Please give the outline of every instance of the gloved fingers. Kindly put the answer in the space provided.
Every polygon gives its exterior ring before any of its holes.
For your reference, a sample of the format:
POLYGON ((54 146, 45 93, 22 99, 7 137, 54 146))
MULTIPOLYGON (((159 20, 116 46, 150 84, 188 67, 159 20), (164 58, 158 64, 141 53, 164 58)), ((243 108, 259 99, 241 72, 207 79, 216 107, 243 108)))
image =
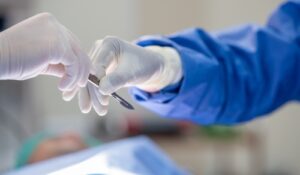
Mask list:
MULTIPOLYGON (((89 113, 92 107, 92 104, 90 96, 88 89, 88 87, 83 87, 85 88, 80 88, 78 96, 79 107, 82 113, 89 113)), ((87 86, 89 86, 88 84, 87 86)))
POLYGON ((99 90, 97 88, 95 92, 100 103, 104 106, 108 106, 109 104, 109 98, 110 96, 109 95, 105 95, 101 94, 99 90))
POLYGON ((91 51, 89 55, 92 60, 93 65, 96 72, 96 76, 101 79, 105 74, 106 71, 107 73, 107 69, 112 69, 113 66, 116 62, 116 58, 119 53, 118 49, 117 48, 119 47, 115 47, 112 40, 104 39, 105 40, 100 40, 96 41, 94 46, 91 51))
POLYGON ((103 98, 100 93, 98 95, 97 92, 98 94, 97 88, 96 88, 92 86, 87 86, 89 91, 90 96, 92 103, 93 107, 95 111, 99 116, 103 116, 107 113, 108 109, 108 106, 106 105, 101 104, 102 98, 103 98))
POLYGON ((76 87, 72 90, 68 91, 64 91, 62 96, 65 101, 70 101, 74 98, 77 93, 79 89, 80 88, 76 87))
MULTIPOLYGON (((59 83, 58 88, 62 91, 66 91, 71 90, 75 88, 79 80, 79 65, 78 61, 74 61, 74 63, 70 65, 65 65, 65 72, 59 83)), ((73 58, 76 59, 78 58, 73 58)))
POLYGON ((105 76, 105 68, 102 66, 98 66, 94 64, 94 60, 95 60, 97 53, 98 55, 97 51, 98 53, 100 49, 96 49, 99 48, 94 45, 92 49, 90 50, 89 54, 88 54, 91 60, 92 60, 92 64, 93 64, 91 69, 91 73, 95 75, 100 79, 104 76, 105 76))
POLYGON ((88 77, 91 71, 90 72, 91 64, 90 59, 88 57, 85 53, 81 52, 76 54, 78 55, 78 57, 80 61, 80 66, 81 64, 80 68, 79 79, 78 86, 81 87, 85 87, 88 81, 88 77))
POLYGON ((68 59, 74 59, 72 64, 72 61, 63 61, 62 63, 58 64, 50 64, 47 68, 42 74, 55 76, 59 77, 63 77, 62 78, 59 84, 59 89, 62 91, 70 91, 75 88, 76 84, 77 85, 81 87, 86 85, 88 78, 88 77, 90 70, 90 62, 88 58, 83 55, 81 56, 83 57, 79 58, 73 54, 68 54, 71 55, 68 59))
POLYGON ((79 41, 78 40, 72 33, 68 31, 71 44, 72 49, 74 53, 77 57, 79 62, 80 67, 79 68, 79 75, 78 86, 81 87, 85 87, 87 83, 88 79, 88 74, 89 76, 91 66, 91 62, 87 54, 83 51, 79 45, 79 41))
POLYGON ((99 90, 102 94, 107 95, 109 95, 121 88, 126 86, 129 81, 130 81, 128 75, 120 71, 119 72, 117 68, 116 71, 113 72, 107 75, 101 79, 99 86, 99 90))
POLYGON ((97 54, 97 52, 99 52, 101 48, 102 42, 102 40, 97 40, 92 47, 89 52, 88 55, 92 61, 92 63, 95 58, 97 54))

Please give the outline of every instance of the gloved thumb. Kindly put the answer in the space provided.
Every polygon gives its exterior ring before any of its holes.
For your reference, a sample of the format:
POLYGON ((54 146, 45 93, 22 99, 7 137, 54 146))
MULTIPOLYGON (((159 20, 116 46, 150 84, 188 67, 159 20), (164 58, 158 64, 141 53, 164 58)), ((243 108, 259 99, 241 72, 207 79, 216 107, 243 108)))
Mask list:
POLYGON ((49 75, 58 77, 62 77, 63 76, 65 72, 64 65, 60 64, 50 64, 46 69, 45 71, 40 74, 47 75, 49 75))
POLYGON ((114 72, 109 74, 108 75, 103 77, 100 82, 99 87, 99 91, 104 95, 109 95, 123 87, 125 87, 128 81, 128 79, 125 75, 118 72, 114 72))

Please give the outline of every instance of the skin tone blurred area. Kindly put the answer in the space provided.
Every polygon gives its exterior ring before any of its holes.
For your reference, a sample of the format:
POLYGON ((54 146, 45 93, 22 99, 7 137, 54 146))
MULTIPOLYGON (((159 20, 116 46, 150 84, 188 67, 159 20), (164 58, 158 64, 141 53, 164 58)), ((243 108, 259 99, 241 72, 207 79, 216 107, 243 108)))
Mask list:
MULTIPOLYGON (((275 28, 276 20, 269 22, 270 15, 286 1, 278 0, 259 1, 235 0, 222 1, 216 0, 192 0, 188 1, 172 0, 160 1, 118 0, 104 1, 93 0, 85 2, 78 0, 1 0, 0 5, 0 30, 2 31, 26 19, 31 19, 21 24, 27 30, 19 30, 25 36, 13 46, 17 49, 23 45, 25 49, 21 52, 14 52, 19 58, 23 57, 33 65, 34 71, 16 71, 19 79, 25 81, 0 80, 0 172, 5 175, 46 174, 189 174, 214 175, 300 175, 300 153, 299 148, 300 142, 297 138, 300 108, 298 103, 279 94, 294 91, 290 84, 296 76, 283 70, 297 70, 297 65, 282 59, 286 54, 279 53, 279 46, 287 53, 291 51, 291 58, 296 58, 295 45, 289 50, 280 42, 283 36, 292 37, 297 31, 284 26, 278 37, 264 28, 267 24, 275 28), (220 74, 217 64, 222 54, 231 58, 237 58, 238 69, 233 69, 229 63, 227 74, 220 74), (52 63, 39 69, 37 64, 44 63, 46 59, 34 62, 31 49, 33 44, 40 55, 49 50, 48 61, 52 63), (224 97, 230 99, 232 108, 215 110, 224 97), (271 59, 257 62, 256 58, 269 58, 270 47, 274 47, 275 62, 271 59), (206 73, 203 77, 196 75, 195 65, 203 62, 201 70, 206 73), (199 58, 210 58, 207 60, 184 62, 194 54, 199 58), (86 76, 106 77, 96 81, 95 87, 86 76), (133 106, 134 111, 122 106, 122 100, 133 106), (180 97, 174 98, 176 91, 183 92, 187 98, 180 97), (191 36, 202 38, 204 43, 192 41, 191 36), (224 112, 224 116, 212 118, 216 111, 224 112), (285 61, 281 71, 276 61, 285 61), (162 106, 156 103, 172 103, 173 106, 162 106), (50 39, 51 42, 40 42, 39 38, 50 39), (124 76, 110 76, 114 71, 124 76), (223 95, 223 89, 230 89, 230 93, 223 95), (200 82, 204 82, 203 86, 191 87, 200 82), (218 84, 224 77, 230 81, 218 84), (248 79, 250 71, 256 78, 248 79), (206 94, 196 94, 196 90, 200 92, 207 90, 206 94), (276 85, 284 87, 276 92, 276 85), (110 95, 114 92, 119 95, 114 98, 110 95), (194 118, 200 114, 207 117, 194 118), (242 85, 251 84, 247 89, 242 85), (98 65, 99 69, 94 69, 93 65, 98 65), (231 48, 234 52, 226 54, 231 48), (248 60, 243 62, 242 55, 248 60), (237 87, 231 89, 228 84, 237 87), (204 103, 194 99, 203 99, 204 103), (187 72, 192 77, 186 78, 187 72), (289 84, 290 91, 284 84, 289 84), (114 49, 110 53, 109 46, 114 49), (274 79, 268 75, 276 75, 274 79), (184 43, 191 47, 185 48, 184 43), (242 46, 248 46, 244 51, 242 46), (131 69, 121 69, 127 66, 131 69), (190 66, 188 72, 185 66, 190 66), (36 75, 40 70, 42 75, 36 75), (256 74, 261 71, 264 75, 256 74), (272 40, 264 43, 268 38, 272 40), (101 56, 106 59, 99 60, 101 56), (233 44, 227 47, 227 43, 233 44), (181 100, 182 104, 176 103, 181 100)), ((299 14, 292 2, 281 9, 288 14, 299 14)), ((16 38, 12 30, 5 35, 12 40, 16 38)), ((299 23, 286 20, 295 26, 299 23)))
POLYGON ((87 145, 83 142, 79 136, 74 133, 64 133, 64 134, 51 138, 41 141, 35 149, 28 161, 29 165, 30 164, 45 160, 65 154, 70 153, 81 150, 87 148, 87 145))

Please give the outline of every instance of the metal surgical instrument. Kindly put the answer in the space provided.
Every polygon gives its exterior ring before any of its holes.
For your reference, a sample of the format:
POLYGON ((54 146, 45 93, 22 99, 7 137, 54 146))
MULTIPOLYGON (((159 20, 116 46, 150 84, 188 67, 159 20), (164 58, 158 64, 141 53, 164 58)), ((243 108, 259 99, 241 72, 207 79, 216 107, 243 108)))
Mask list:
MULTIPOLYGON (((123 98, 119 96, 116 92, 115 92, 111 94, 112 97, 120 103, 118 104, 120 104, 124 107, 130 110, 134 110, 134 107, 128 102, 123 98)), ((94 86, 99 87, 100 80, 94 75, 93 74, 89 74, 88 81, 94 85, 94 86)))

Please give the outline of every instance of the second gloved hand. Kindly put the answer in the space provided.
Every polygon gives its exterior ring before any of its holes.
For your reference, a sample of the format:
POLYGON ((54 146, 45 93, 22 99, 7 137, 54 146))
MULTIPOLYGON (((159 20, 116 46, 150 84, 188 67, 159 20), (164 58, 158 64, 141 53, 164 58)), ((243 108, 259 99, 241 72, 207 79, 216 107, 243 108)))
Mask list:
POLYGON ((86 88, 81 88, 79 92, 79 105, 82 112, 87 113, 91 110, 92 106, 99 115, 105 115, 107 112, 107 108, 109 101, 109 95, 121 88, 134 86, 149 92, 155 92, 169 85, 177 82, 181 79, 182 75, 180 57, 175 49, 168 47, 151 46, 144 48, 117 38, 115 37, 107 37, 102 40, 98 40, 95 44, 89 55, 92 60, 94 74, 101 80, 99 88, 97 88, 91 84, 88 84, 86 88))
POLYGON ((85 52, 81 48, 77 39, 70 31, 56 20, 54 16, 48 13, 42 13, 25 20, 0 33, 0 80, 24 80, 35 77, 42 74, 57 76, 61 78, 59 89, 63 91, 70 91, 78 86, 82 87, 86 85, 87 80, 90 70, 90 60, 85 52))

